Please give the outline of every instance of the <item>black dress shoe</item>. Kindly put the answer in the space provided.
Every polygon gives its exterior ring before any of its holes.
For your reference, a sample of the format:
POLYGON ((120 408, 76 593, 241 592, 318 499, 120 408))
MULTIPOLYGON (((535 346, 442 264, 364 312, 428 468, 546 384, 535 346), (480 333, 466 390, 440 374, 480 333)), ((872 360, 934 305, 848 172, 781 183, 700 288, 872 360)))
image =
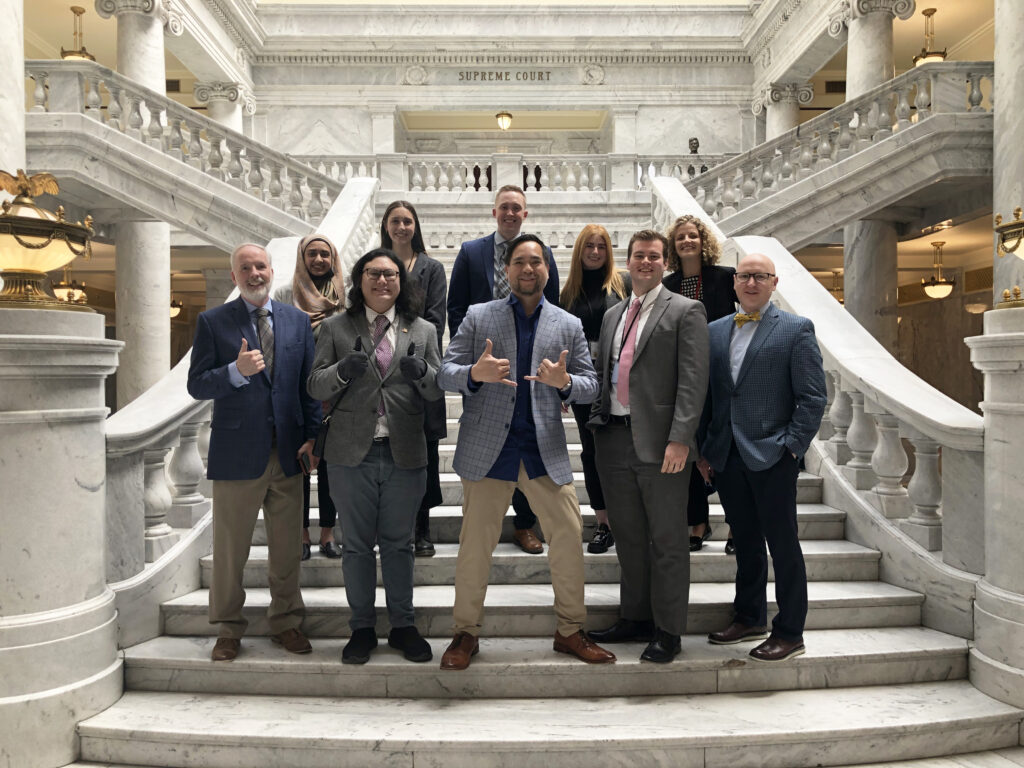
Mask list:
POLYGON ((340 559, 342 556, 342 550, 333 540, 319 545, 319 550, 324 556, 330 559, 340 559))
POLYGON ((378 643, 374 628, 361 628, 354 631, 349 641, 344 648, 342 654, 342 664, 365 664, 369 659, 372 651, 377 647, 378 643))
POLYGON ((391 629, 388 639, 388 646, 401 651, 407 660, 419 663, 430 661, 432 657, 432 651, 430 646, 414 625, 391 629))
POLYGON ((713 530, 710 524, 705 524, 705 529, 701 536, 690 535, 689 540, 689 550, 693 552, 701 550, 704 542, 710 538, 713 530))
POLYGON ((587 548, 588 553, 595 554, 601 554, 607 552, 610 547, 614 545, 614 538, 608 525, 602 523, 598 525, 593 537, 587 548))
POLYGON ((681 652, 681 643, 680 636, 671 634, 657 628, 654 635, 654 639, 647 645, 640 657, 641 661, 657 663, 669 663, 681 652))
POLYGON ((311 543, 302 543, 302 551, 300 560, 303 561, 309 560, 311 557, 311 543))
POLYGON ((725 546, 725 554, 730 555, 736 555, 736 550, 735 545, 733 540, 731 537, 727 539, 725 546))
POLYGON ((637 621, 621 618, 608 628, 603 630, 596 630, 586 633, 592 641, 599 643, 611 643, 635 641, 648 641, 652 639, 654 632, 653 621, 637 621))
POLYGON ((433 557, 435 554, 435 548, 427 534, 417 534, 415 538, 414 549, 414 557, 433 557))

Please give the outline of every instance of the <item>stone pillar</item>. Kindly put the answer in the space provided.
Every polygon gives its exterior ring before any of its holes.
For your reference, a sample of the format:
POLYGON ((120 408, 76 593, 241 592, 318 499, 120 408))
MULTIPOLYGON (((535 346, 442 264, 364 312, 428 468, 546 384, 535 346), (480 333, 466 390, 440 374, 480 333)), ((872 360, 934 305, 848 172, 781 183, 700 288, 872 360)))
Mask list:
POLYGON ((255 112, 255 101, 250 91, 244 84, 225 82, 197 82, 194 87, 193 95, 198 104, 205 104, 207 108, 207 115, 214 120, 239 133, 243 133, 243 113, 251 117, 255 112))
MULTIPOLYGON (((0 169, 14 174, 18 168, 25 168, 26 163, 25 146, 25 102, 23 0, 0 0, 0 18, 8 19, 0 29, 0 169)), ((7 198, 1 192, 0 197, 7 198)))
POLYGON ((122 664, 118 655, 115 598, 105 579, 105 430, 104 381, 116 369, 119 342, 104 340, 103 315, 49 310, 0 309, 0 484, 5 498, 0 505, 0 709, 0 765, 37 768, 65 765, 78 759, 77 722, 111 706, 122 694, 122 664))
MULTIPOLYGON (((1024 4, 1013 0, 995 0, 995 39, 996 63, 993 92, 994 116, 994 138, 993 157, 999 158, 993 168, 993 212, 1001 214, 1006 222, 1013 219, 1012 210, 1018 206, 1024 206, 1024 151, 1020 140, 1024 133, 1024 94, 1020 85, 1024 80, 1024 52, 1020 44, 1024 30, 1024 4)), ((1024 260, 1010 255, 1001 257, 994 257, 994 302, 1002 301, 1002 291, 1018 285, 1024 288, 1024 260)))
POLYGON ((799 125, 799 113, 800 105, 810 103, 813 99, 813 86, 808 83, 772 83, 753 100, 751 110, 755 116, 766 112, 766 124, 765 141, 769 141, 799 125))
POLYGON ((838 38, 844 26, 848 28, 847 49, 846 96, 847 100, 855 98, 895 76, 893 57, 893 19, 898 17, 903 20, 909 19, 915 11, 915 0, 853 0, 844 8, 844 14, 830 24, 829 33, 838 38))
POLYGON ((396 152, 395 137, 395 104, 370 104, 372 153, 376 155, 381 154, 391 154, 396 152))
POLYGON ((844 296, 846 310, 891 353, 896 354, 898 341, 897 306, 897 231, 894 223, 878 220, 863 220, 844 227, 844 296))
POLYGON ((170 227, 163 222, 141 221, 129 221, 116 224, 115 298, 116 310, 115 317, 117 338, 126 344, 117 378, 117 402, 119 408, 132 401, 170 371, 170 227))

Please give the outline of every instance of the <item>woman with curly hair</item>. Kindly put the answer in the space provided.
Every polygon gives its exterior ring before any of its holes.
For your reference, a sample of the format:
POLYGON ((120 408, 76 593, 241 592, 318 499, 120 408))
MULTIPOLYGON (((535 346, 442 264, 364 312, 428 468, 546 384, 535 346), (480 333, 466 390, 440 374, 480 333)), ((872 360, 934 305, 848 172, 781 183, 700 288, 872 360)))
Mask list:
MULTIPOLYGON (((717 265, 721 252, 720 242, 700 218, 690 215, 684 215, 677 218, 665 233, 669 241, 668 268, 673 271, 663 279, 663 285, 670 290, 704 304, 708 322, 733 314, 735 310, 734 268, 717 265)), ((709 509, 705 484, 699 472, 691 471, 687 511, 688 523, 691 527, 690 551, 699 551, 712 532, 709 522, 709 509)), ((726 554, 734 554, 731 536, 726 541, 726 554)))

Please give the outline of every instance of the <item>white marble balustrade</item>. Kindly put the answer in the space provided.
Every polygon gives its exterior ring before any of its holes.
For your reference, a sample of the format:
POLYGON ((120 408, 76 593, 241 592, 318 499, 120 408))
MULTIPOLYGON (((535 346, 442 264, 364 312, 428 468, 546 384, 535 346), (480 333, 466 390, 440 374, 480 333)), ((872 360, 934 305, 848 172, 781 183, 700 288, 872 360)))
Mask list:
POLYGON ((637 180, 638 189, 646 188, 650 179, 661 177, 678 179, 684 183, 702 176, 734 156, 734 152, 729 154, 691 154, 679 156, 645 156, 638 158, 634 175, 637 180))
POLYGON ((683 183, 712 220, 717 222, 803 179, 936 114, 986 112, 993 108, 991 93, 994 70, 992 62, 940 62, 914 68, 852 100, 810 120, 750 151, 734 157, 683 183))
POLYGON ((344 185, 328 175, 259 143, 199 113, 142 86, 108 68, 86 61, 38 61, 25 61, 26 76, 33 80, 31 111, 83 113, 114 129, 182 161, 261 200, 314 224, 319 222, 344 185))

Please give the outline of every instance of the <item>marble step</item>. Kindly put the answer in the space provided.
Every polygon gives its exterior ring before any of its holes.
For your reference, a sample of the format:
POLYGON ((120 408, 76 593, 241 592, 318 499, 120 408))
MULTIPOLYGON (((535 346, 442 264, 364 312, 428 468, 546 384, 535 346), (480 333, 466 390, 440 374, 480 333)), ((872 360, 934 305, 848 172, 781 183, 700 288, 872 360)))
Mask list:
MULTIPOLYGON (((808 584, 809 608, 807 629, 826 629, 919 625, 923 595, 878 581, 821 581, 808 584)), ((483 636, 551 637, 556 629, 551 584, 511 585, 491 584, 487 591, 483 636)), ((350 634, 348 623, 350 614, 343 587, 322 587, 303 590, 306 612, 303 629, 311 637, 344 637, 350 634)), ((704 582, 691 584, 687 633, 706 633, 726 626, 731 619, 734 584, 704 582)), ((205 588, 161 604, 166 635, 211 635, 217 630, 207 619, 208 594, 205 588)), ((427 637, 450 637, 452 626, 453 585, 415 586, 414 597, 418 629, 427 637)), ((585 601, 588 613, 587 629, 609 626, 618 616, 619 594, 618 584, 585 584, 585 601)), ((250 587, 243 613, 249 624, 247 635, 268 635, 266 612, 269 602, 269 590, 250 587)), ((389 631, 383 588, 376 589, 377 629, 382 633, 389 631)), ((769 617, 776 611, 772 584, 768 588, 769 617)))
POLYGON ((210 665, 209 656, 213 640, 207 637, 160 637, 125 650, 125 688, 131 690, 263 695, 395 698, 489 698, 666 695, 895 684, 966 678, 968 641, 921 627, 887 628, 808 631, 805 636, 807 654, 779 664, 763 664, 748 658, 754 642, 721 647, 708 644, 704 635, 685 635, 682 654, 671 665, 661 666, 639 662, 644 644, 630 643, 608 646, 619 658, 614 665, 585 665, 566 655, 553 652, 551 638, 484 638, 469 670, 456 674, 441 671, 438 665, 449 638, 432 638, 435 661, 419 664, 407 662, 381 638, 381 643, 366 666, 343 665, 339 658, 346 639, 317 639, 311 655, 291 656, 262 636, 245 640, 241 654, 232 664, 210 665))
MULTIPOLYGON (((877 579, 880 553, 847 541, 812 541, 802 541, 808 579, 814 581, 866 581, 877 579)), ((494 584, 522 584, 551 583, 547 557, 527 554, 511 543, 498 543, 492 562, 490 582, 494 584)), ((724 554, 724 541, 707 543, 701 551, 691 554, 691 581, 696 582, 733 582, 735 577, 735 557, 724 554)), ((413 582, 418 585, 453 584, 458 547, 456 543, 437 543, 435 557, 416 558, 413 582)), ((341 561, 327 559, 317 551, 317 557, 302 563, 301 584, 303 588, 344 586, 341 561)), ((614 548, 607 553, 596 555, 584 552, 585 579, 587 583, 619 583, 619 569, 614 548)), ((244 587, 267 587, 268 553, 267 547, 252 547, 243 575, 244 587)), ((202 587, 210 587, 214 558, 209 555, 201 558, 202 587)), ((378 562, 378 585, 382 584, 378 562)))
POLYGON ((725 693, 617 698, 421 699, 260 696, 129 691, 115 705, 78 725, 82 761, 135 765, 214 768, 300 766, 304 768, 469 767, 549 768, 553 766, 701 766, 705 768, 796 768, 924 757, 1017 746, 1023 712, 983 695, 964 680, 896 685, 784 691, 768 693, 725 693))
MULTIPOLYGON (((814 503, 803 503, 798 506, 798 530, 801 540, 842 539, 845 531, 845 513, 827 505, 814 503)), ((462 506, 445 505, 432 508, 430 516, 431 539, 436 543, 453 543, 458 541, 462 522, 462 506)), ((725 524, 724 513, 720 505, 712 503, 709 509, 709 518, 713 530, 711 541, 724 541, 729 527, 725 524)), ((596 526, 596 519, 588 504, 580 504, 584 527, 584 540, 589 541, 596 526)), ((511 507, 504 519, 501 540, 506 542, 511 541, 514 528, 511 507)), ((254 530, 253 545, 266 545, 266 535, 261 515, 254 530)), ((315 507, 311 512, 310 536, 313 541, 319 541, 318 511, 315 507)), ((341 541, 340 528, 335 528, 336 540, 341 541)), ((314 546, 313 559, 320 555, 314 546)))

